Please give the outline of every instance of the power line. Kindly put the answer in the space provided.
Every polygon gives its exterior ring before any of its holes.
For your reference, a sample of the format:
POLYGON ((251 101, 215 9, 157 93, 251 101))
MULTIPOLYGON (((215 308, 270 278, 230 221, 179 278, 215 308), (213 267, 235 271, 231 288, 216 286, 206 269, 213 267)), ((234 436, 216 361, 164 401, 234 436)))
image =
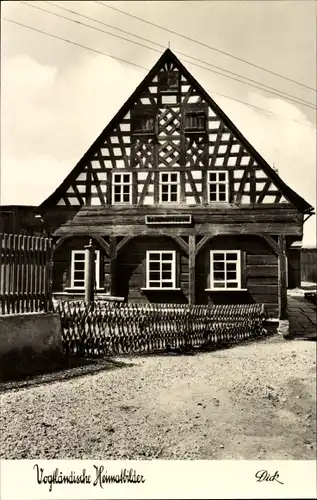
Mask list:
MULTIPOLYGON (((2 17, 1 19, 19 26, 53 38, 76 46, 81 48, 125 63, 148 71, 150 70, 147 67, 131 62, 92 48, 53 34, 35 28, 5 17, 2 17)), ((314 129, 317 128, 313 126, 295 119, 290 118, 280 114, 252 104, 242 100, 239 100, 230 96, 216 92, 206 89, 214 94, 219 95, 228 99, 242 103, 245 105, 259 109, 267 113, 275 115, 280 117, 288 121, 292 121, 307 127, 314 129)))
POLYGON ((95 0, 95 3, 99 4, 104 7, 108 8, 126 15, 130 17, 138 20, 160 29, 164 30, 170 33, 181 37, 195 43, 222 54, 259 69, 301 86, 306 88, 315 92, 317 91, 317 89, 313 88, 302 83, 280 74, 261 66, 229 53, 204 43, 193 38, 187 36, 183 34, 172 30, 156 24, 152 22, 126 12, 120 9, 110 6, 99 1, 95 0))
MULTIPOLYGON (((176 50, 175 52, 217 69, 225 71, 230 74, 251 82, 262 85, 261 87, 248 84, 242 80, 231 77, 218 71, 215 71, 184 59, 184 61, 192 64, 200 68, 239 82, 273 94, 282 97, 286 96, 291 98, 289 100, 298 104, 316 109, 314 104, 303 99, 270 86, 261 83, 257 81, 231 71, 209 63, 198 58, 176 50), (279 93, 271 92, 264 89, 270 89, 279 93)), ((161 53, 158 49, 141 44, 130 39, 127 39, 118 35, 102 30, 98 28, 75 20, 31 4, 21 1, 21 3, 26 5, 62 18, 104 33, 108 35, 113 36, 148 49, 161 53)), ((83 17, 97 23, 102 24, 130 35, 156 45, 165 49, 165 46, 151 40, 139 36, 124 30, 120 29, 98 20, 67 8, 56 5, 46 0, 45 3, 78 16, 83 17)))
POLYGON ((5 17, 0 18, 6 21, 23 27, 53 38, 66 42, 87 50, 106 56, 110 58, 115 59, 120 61, 134 66, 140 68, 148 70, 147 69, 147 68, 138 64, 119 58, 98 50, 89 47, 67 39, 58 36, 38 29, 18 22, 14 20, 9 19, 5 17))

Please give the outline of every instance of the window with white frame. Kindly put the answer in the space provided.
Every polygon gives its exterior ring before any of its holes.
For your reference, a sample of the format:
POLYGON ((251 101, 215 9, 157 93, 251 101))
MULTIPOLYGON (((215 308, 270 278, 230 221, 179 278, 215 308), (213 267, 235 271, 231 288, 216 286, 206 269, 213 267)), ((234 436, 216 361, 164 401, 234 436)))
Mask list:
MULTIPOLYGON (((71 288, 84 289, 85 285, 85 271, 86 265, 85 254, 85 250, 73 250, 71 256, 71 288)), ((95 284, 97 289, 100 288, 100 255, 99 251, 95 251, 95 284)))
POLYGON ((241 252, 238 250, 227 250, 223 251, 219 250, 214 250, 210 252, 210 289, 241 289, 241 252))
POLYGON ((112 180, 112 200, 113 204, 132 203, 132 177, 131 173, 113 173, 112 180))
POLYGON ((179 172, 160 172, 159 182, 160 190, 160 203, 179 203, 179 188, 180 184, 179 179, 179 172))
POLYGON ((146 287, 154 289, 171 289, 176 287, 176 251, 147 251, 146 258, 146 287))
POLYGON ((210 171, 207 178, 208 190, 208 202, 228 202, 229 195, 228 186, 228 171, 210 171))

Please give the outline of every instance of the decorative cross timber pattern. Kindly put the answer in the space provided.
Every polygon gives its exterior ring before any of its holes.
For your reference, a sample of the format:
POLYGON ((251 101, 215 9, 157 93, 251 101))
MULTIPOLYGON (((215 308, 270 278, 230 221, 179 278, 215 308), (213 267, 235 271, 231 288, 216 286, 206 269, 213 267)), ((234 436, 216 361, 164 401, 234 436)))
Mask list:
POLYGON ((133 153, 132 158, 132 166, 138 168, 150 168, 154 167, 155 163, 154 159, 155 145, 153 139, 149 139, 145 140, 144 138, 141 140, 136 138, 132 149, 133 153))
POLYGON ((158 158, 159 166, 162 166, 162 164, 167 167, 176 166, 180 166, 180 140, 176 141, 169 141, 161 142, 159 145, 158 158))
POLYGON ((111 170, 126 169, 130 172, 134 189, 133 193, 135 203, 150 204, 149 199, 157 199, 157 184, 154 180, 156 169, 180 169, 181 199, 189 203, 201 204, 205 196, 207 175, 204 170, 227 171, 228 197, 229 201, 239 204, 267 204, 292 203, 278 187, 279 183, 269 177, 255 160, 247 145, 221 116, 219 112, 194 82, 184 75, 178 65, 171 61, 164 61, 155 75, 137 92, 129 109, 117 122, 113 128, 108 130, 82 165, 82 171, 77 171, 58 194, 57 204, 67 206, 78 205, 111 204, 111 170), (150 135, 141 131, 139 136, 133 133, 133 110, 134 106, 153 109, 152 120, 155 126, 150 135), (186 128, 186 110, 197 107, 208 110, 206 118, 207 128, 204 135, 198 133, 198 125, 196 131, 186 128), (173 73, 179 85, 173 90, 164 88, 164 72, 173 73), (146 169, 145 178, 137 177, 146 169))
POLYGON ((185 164, 186 166, 195 167, 205 167, 205 138, 201 136, 194 136, 192 137, 186 137, 186 145, 185 149, 186 153, 185 164))
POLYGON ((169 107, 170 108, 160 109, 159 112, 159 117, 158 121, 159 125, 159 137, 161 136, 180 135, 181 119, 180 108, 178 107, 173 108, 169 107))

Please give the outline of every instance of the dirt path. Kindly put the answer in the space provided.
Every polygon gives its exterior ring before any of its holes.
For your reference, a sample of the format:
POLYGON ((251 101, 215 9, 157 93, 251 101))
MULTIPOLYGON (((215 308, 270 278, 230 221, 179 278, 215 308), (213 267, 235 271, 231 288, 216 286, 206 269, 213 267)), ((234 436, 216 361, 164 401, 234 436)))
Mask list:
POLYGON ((284 341, 279 338, 272 338, 264 341, 215 352, 198 354, 194 356, 162 356, 124 358, 124 367, 40 386, 6 392, 1 395, 0 446, 2 458, 51 459, 55 458, 110 459, 179 459, 316 459, 316 343, 307 341, 284 341))

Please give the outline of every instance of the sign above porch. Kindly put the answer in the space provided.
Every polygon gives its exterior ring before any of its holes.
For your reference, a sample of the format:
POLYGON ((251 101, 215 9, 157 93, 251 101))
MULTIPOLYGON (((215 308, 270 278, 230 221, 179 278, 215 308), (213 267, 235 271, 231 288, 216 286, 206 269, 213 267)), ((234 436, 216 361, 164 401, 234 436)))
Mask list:
POLYGON ((187 225, 192 223, 192 218, 191 214, 179 214, 177 215, 146 215, 145 218, 145 224, 150 225, 176 225, 174 224, 181 225, 185 224, 187 225))

